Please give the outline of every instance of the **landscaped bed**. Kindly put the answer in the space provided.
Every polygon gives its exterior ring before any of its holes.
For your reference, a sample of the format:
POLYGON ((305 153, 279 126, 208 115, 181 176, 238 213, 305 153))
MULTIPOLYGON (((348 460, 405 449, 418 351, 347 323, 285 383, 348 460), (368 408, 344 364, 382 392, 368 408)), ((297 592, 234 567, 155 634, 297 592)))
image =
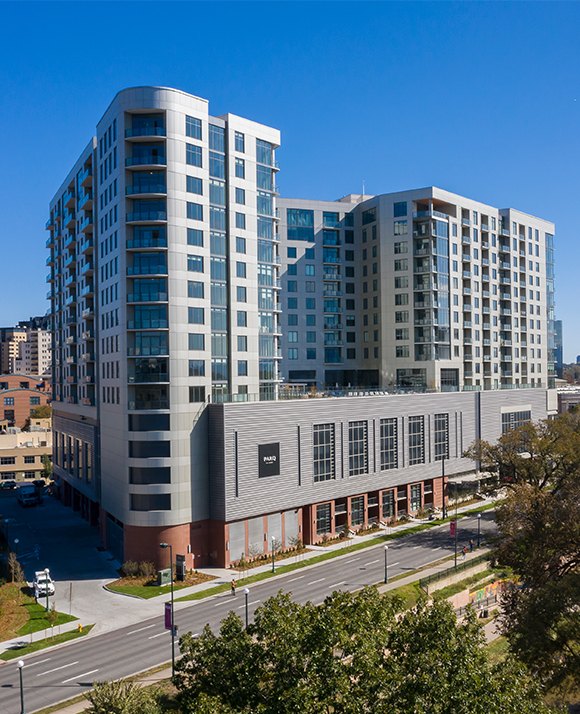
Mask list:
POLYGON ((53 636, 33 642, 23 647, 16 647, 8 650, 0 654, 0 660, 6 661, 22 657, 40 650, 70 641, 84 636, 90 632, 94 625, 91 624, 82 628, 53 636))
MULTIPOLYGON (((158 585, 156 580, 152 579, 151 576, 124 576, 115 581, 106 585, 105 589, 121 594, 131 596, 143 599, 149 599, 170 592, 170 584, 158 585)), ((187 573, 186 577, 184 581, 174 581, 174 590, 179 590, 216 579, 213 576, 197 572, 193 573, 187 573)))
MULTIPOLYGON (((26 635, 63 624, 78 619, 65 613, 46 611, 44 603, 37 603, 32 596, 27 593, 28 587, 25 583, 7 583, 0 587, 0 641, 5 641, 20 636, 26 635)), ((49 609, 51 606, 51 601, 49 597, 49 609)))

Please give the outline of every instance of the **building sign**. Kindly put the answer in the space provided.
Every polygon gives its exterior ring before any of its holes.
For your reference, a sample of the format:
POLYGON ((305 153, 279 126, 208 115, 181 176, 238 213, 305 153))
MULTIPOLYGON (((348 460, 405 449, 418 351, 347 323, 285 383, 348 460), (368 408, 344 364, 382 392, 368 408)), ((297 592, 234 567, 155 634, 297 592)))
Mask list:
POLYGON ((277 443, 263 444, 258 446, 259 456, 259 472, 258 474, 260 478, 265 477, 280 475, 280 446, 278 441, 277 443))

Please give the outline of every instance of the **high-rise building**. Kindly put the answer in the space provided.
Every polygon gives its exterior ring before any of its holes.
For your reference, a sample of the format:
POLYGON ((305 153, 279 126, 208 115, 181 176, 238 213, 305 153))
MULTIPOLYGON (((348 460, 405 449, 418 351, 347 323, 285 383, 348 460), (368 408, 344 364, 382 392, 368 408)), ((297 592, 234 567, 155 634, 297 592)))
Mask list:
POLYGON ((547 382, 547 243, 554 226, 516 211, 502 211, 435 188, 378 196, 350 196, 336 202, 277 200, 275 151, 281 141, 277 130, 231 114, 212 117, 206 100, 170 88, 140 87, 119 92, 97 125, 97 130, 51 201, 48 238, 53 336, 53 472, 63 499, 99 527, 104 545, 120 559, 161 561, 160 541, 170 542, 189 567, 206 563, 225 565, 298 542, 314 543, 343 531, 391 521, 445 503, 448 479, 476 469, 462 454, 477 436, 489 439, 556 408, 539 387, 547 382), (464 390, 461 394, 335 397, 306 387, 396 387, 412 390, 464 390), (282 331, 285 354, 283 387, 279 368, 282 331), (279 272, 282 260, 285 268, 282 300, 279 272))
POLYGON ((554 322, 555 344, 555 369, 557 377, 563 378, 564 355, 563 354, 563 325, 562 320, 557 320, 554 322))
POLYGON ((20 353, 20 344, 26 341, 26 329, 19 327, 0 328, 0 373, 9 374, 15 372, 16 361, 20 353))
POLYGON ((512 209, 500 209, 433 187, 371 197, 349 196, 335 202, 283 199, 279 201, 284 321, 283 326, 283 376, 288 385, 300 383, 328 389, 350 387, 448 391, 552 386, 554 373, 553 356, 553 223, 512 209))
POLYGON ((194 454, 205 452, 206 446, 195 449, 196 432, 192 427, 207 401, 276 399, 279 380, 279 263, 275 226, 275 152, 280 142, 279 130, 233 115, 210 116, 208 101, 174 89, 138 86, 118 93, 97 125, 97 130, 50 203, 50 275, 54 341, 53 375, 55 473, 62 479, 65 500, 73 498, 95 523, 101 509, 112 539, 123 523, 125 543, 143 537, 143 528, 161 529, 207 518, 203 476, 184 449, 191 440, 194 454))

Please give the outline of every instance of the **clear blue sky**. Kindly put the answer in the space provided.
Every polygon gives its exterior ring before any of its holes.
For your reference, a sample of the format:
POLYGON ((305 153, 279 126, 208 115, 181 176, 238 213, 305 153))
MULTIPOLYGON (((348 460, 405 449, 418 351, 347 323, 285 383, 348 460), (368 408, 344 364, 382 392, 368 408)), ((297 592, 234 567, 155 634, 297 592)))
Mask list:
POLYGON ((577 237, 580 220, 580 3, 468 3, 262 2, 254 3, 82 2, 0 3, 3 37, 0 47, 1 135, 3 140, 0 182, 2 221, 0 232, 0 326, 46 312, 45 225, 48 201, 81 151, 115 92, 126 86, 148 84, 172 86, 209 99, 211 114, 233 112, 282 129, 280 186, 283 196, 331 198, 361 190, 363 179, 369 194, 434 184, 501 207, 512 206, 557 222, 557 315, 564 320, 565 358, 570 361, 580 350, 580 244, 577 237))

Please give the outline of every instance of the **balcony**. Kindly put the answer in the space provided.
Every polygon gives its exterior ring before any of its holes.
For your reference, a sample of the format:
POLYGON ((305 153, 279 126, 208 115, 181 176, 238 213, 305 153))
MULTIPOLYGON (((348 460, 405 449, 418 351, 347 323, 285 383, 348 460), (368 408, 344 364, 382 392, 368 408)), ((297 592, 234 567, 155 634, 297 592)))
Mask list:
POLYGON ((133 375, 128 375, 128 382, 131 384, 163 383, 169 382, 169 376, 166 370, 162 372, 138 372, 133 375))
POLYGON ((94 271, 94 267, 92 263, 91 262, 87 262, 81 267, 80 274, 82 276, 92 275, 94 271))
POLYGON ((154 222, 162 222, 167 220, 167 211, 139 211, 137 212, 133 212, 127 213, 126 219, 127 223, 136 223, 145 222, 149 223, 154 222))
POLYGON ((481 226, 481 230, 487 232, 489 232, 489 225, 484 223, 482 223, 481 226))
POLYGON ((79 227, 79 231, 91 231, 93 227, 93 217, 91 211, 84 216, 80 222, 79 227))
POLYGON ((46 222, 45 225, 45 229, 48 230, 54 228, 54 220, 51 216, 46 222))
POLYGON ((75 213, 72 211, 65 213, 63 221, 64 227, 70 230, 75 228, 76 224, 75 213))
POLYGON ((94 286, 91 282, 82 288, 80 292, 80 297, 85 297, 94 295, 94 286))
POLYGON ((144 184, 135 184, 126 186, 126 196, 139 195, 143 196, 146 195, 152 196, 163 195, 167 194, 167 188, 165 184, 159 183, 153 183, 148 185, 144 184))
POLYGON ((88 406, 95 406, 95 399, 91 397, 85 397, 80 400, 83 405, 88 406))
POLYGON ((167 292, 148 292, 146 293, 129 293, 127 296, 127 303, 167 302, 168 296, 167 292))
POLYGON ((93 204, 93 196, 91 190, 86 190, 79 196, 78 207, 79 209, 86 210, 91 209, 93 204))
POLYGON ((74 265, 76 259, 74 255, 70 253, 64 261, 63 268, 68 268, 74 265))
POLYGON ((159 346, 141 347, 128 347, 127 352, 128 357, 139 357, 162 356, 169 356, 169 346, 157 345, 159 346))
POLYGON ((127 128, 125 131, 125 138, 129 140, 134 139, 140 139, 158 137, 166 137, 166 131, 165 127, 157 126, 140 126, 138 127, 127 128))
POLYGON ((55 243, 55 241, 54 237, 51 236, 46 240, 45 245, 46 248, 49 249, 53 247, 55 243))
POLYGON ((126 244, 127 250, 155 248, 167 248, 167 240, 166 236, 161 236, 157 237, 149 237, 137 239, 127 240, 126 244))
POLYGON ((48 256, 45 262, 45 265, 49 267, 53 265, 54 264, 54 260, 52 256, 48 256))
POLYGON ((63 196, 63 203, 66 208, 74 208, 75 202, 75 195, 73 189, 68 189, 63 196))
POLYGON ((500 235, 504 237, 510 237, 510 231, 504 228, 503 227, 500 231, 500 235))
POLYGON ((471 238, 468 236, 464 236, 466 235, 462 236, 462 243, 463 245, 467 245, 471 244, 471 238))
POLYGON ((169 325, 167 319, 157 319, 159 320, 136 321, 127 321, 127 330, 139 330, 162 329, 168 329, 169 325))
POLYGON ((88 236, 83 239, 80 245, 79 250, 81 254, 89 254, 93 252, 94 245, 94 241, 92 236, 88 236))
POLYGON ((130 400, 128 403, 128 410, 146 410, 169 409, 169 398, 164 399, 150 400, 130 400))
POLYGON ((94 352, 90 351, 86 351, 81 355, 81 359, 85 362, 91 361, 95 361, 95 356, 94 352))
POLYGON ((471 279, 472 276, 470 271, 463 271, 462 276, 465 279, 471 279))
POLYGON ((167 275, 167 265, 160 263, 158 264, 149 264, 129 266, 127 268, 127 276, 153 275, 167 275))
POLYGON ((81 333, 81 338, 84 340, 94 340, 94 330, 86 330, 81 333))
POLYGON ((84 187, 86 187, 92 184, 92 171, 91 167, 86 167, 80 171, 77 179, 80 184, 84 187))
POLYGON ((471 226, 471 220, 466 218, 462 218, 461 221, 461 225, 464 226, 468 227, 471 226))
POLYGON ((140 168, 161 166, 165 166, 167 162, 165 156, 154 154, 146 154, 135 156, 125 158, 125 164, 127 168, 139 167, 140 168))
POLYGON ((86 320, 91 319, 89 320, 94 320, 94 312, 93 308, 86 308, 82 310, 81 317, 86 320))
POLYGON ((416 219, 436 217, 437 218, 441 218, 445 220, 449 219, 450 217, 448 214, 438 211, 432 209, 430 210, 424 210, 418 211, 413 213, 413 218, 416 219))
POLYGON ((76 236, 74 233, 67 235, 64 241, 64 249, 69 249, 73 248, 76 244, 76 236))

